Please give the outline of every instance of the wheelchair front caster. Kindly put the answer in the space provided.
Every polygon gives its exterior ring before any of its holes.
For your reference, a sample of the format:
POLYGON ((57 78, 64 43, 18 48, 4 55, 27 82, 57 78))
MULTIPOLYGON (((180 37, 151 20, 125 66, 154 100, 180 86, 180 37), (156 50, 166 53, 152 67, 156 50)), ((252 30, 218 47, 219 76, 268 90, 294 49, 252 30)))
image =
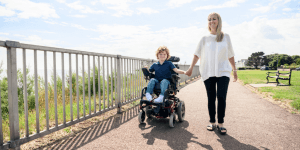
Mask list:
POLYGON ((152 118, 151 111, 152 113, 152 108, 151 110, 150 106, 146 106, 145 113, 146 111, 146 115, 148 118, 152 118))
POLYGON ((172 113, 170 116, 169 122, 169 126, 172 128, 173 128, 176 122, 176 117, 175 113, 172 113))
POLYGON ((144 122, 145 120, 145 110, 144 112, 143 110, 139 112, 138 119, 140 124, 144 122))

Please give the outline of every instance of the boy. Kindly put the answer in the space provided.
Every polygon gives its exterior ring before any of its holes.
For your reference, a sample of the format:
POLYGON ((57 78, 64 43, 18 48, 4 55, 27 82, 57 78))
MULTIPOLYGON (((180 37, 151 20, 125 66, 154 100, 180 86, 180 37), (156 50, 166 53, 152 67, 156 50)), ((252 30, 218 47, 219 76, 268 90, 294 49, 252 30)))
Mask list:
MULTIPOLYGON (((155 86, 155 84, 160 84, 161 92, 158 98, 154 100, 154 103, 161 103, 163 102, 164 94, 165 91, 168 87, 170 83, 171 77, 171 72, 172 70, 179 74, 185 74, 185 71, 177 69, 172 62, 168 61, 167 60, 171 57, 170 54, 169 49, 165 46, 161 46, 157 49, 156 54, 156 56, 158 60, 158 62, 153 63, 153 64, 149 69, 150 72, 154 72, 155 70, 155 77, 150 80, 147 87, 146 96, 147 100, 151 101, 152 100, 152 96, 151 95, 155 86)), ((147 66, 144 67, 147 68, 147 66)))

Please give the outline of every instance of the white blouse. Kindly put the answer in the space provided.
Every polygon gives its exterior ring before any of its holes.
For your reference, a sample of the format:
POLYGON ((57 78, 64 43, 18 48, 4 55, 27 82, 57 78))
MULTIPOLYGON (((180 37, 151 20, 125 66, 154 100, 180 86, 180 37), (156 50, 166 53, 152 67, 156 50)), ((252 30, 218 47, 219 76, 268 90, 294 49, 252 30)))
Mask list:
POLYGON ((232 68, 228 59, 234 56, 234 53, 229 35, 224 33, 223 41, 219 42, 215 40, 217 35, 210 34, 206 36, 202 37, 202 38, 198 44, 196 50, 194 54, 200 58, 200 66, 199 68, 202 81, 206 80, 210 77, 219 77, 226 76, 230 78, 230 75, 232 68))

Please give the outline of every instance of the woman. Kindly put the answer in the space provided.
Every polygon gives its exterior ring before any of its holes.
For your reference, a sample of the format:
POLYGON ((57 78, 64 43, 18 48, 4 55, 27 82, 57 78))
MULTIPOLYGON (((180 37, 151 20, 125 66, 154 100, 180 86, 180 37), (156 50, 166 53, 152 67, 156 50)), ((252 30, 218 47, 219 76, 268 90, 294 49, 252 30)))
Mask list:
POLYGON ((187 70, 186 75, 191 76, 194 65, 197 63, 198 59, 200 59, 200 65, 199 67, 202 81, 204 82, 206 88, 208 99, 208 107, 210 119, 210 123, 207 127, 208 130, 213 131, 217 127, 221 134, 226 134, 227 130, 223 125, 224 121, 226 104, 226 98, 230 76, 231 70, 233 70, 234 79, 233 82, 237 82, 237 74, 235 66, 234 56, 234 52, 232 46, 229 35, 225 34, 221 31, 222 27, 222 21, 220 15, 217 13, 211 13, 208 17, 208 29, 210 33, 209 35, 202 37, 196 49, 192 63, 189 69, 187 70), (216 111, 215 101, 217 96, 218 101, 217 116, 218 122, 217 126, 215 117, 216 111), (215 89, 217 84, 217 90, 215 89))

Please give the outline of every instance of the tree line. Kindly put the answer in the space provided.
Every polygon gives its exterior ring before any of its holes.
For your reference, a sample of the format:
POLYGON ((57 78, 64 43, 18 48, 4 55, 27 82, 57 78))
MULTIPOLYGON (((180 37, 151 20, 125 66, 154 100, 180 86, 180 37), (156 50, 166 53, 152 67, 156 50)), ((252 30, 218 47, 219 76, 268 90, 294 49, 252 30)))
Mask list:
POLYGON ((276 68, 281 66, 282 65, 287 66, 291 66, 295 67, 298 65, 300 65, 300 55, 292 55, 292 56, 285 54, 275 54, 265 55, 265 53, 263 52, 254 52, 256 53, 252 53, 250 57, 248 57, 248 61, 246 65, 249 66, 253 66, 256 68, 259 66, 268 66, 271 68, 276 68))

